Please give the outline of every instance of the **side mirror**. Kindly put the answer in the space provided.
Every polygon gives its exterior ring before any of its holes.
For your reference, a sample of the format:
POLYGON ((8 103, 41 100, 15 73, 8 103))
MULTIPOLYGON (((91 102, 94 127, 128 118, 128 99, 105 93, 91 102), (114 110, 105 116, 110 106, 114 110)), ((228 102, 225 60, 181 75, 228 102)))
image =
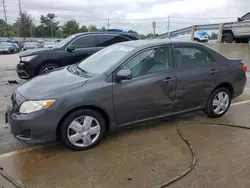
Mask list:
POLYGON ((75 50, 75 46, 73 45, 71 45, 67 47, 67 51, 70 52, 74 51, 75 50))
POLYGON ((242 20, 239 16, 237 20, 239 21, 243 21, 242 20))
POLYGON ((118 72, 116 76, 116 81, 119 82, 123 80, 128 80, 132 79, 132 72, 129 70, 122 70, 118 71, 118 72))

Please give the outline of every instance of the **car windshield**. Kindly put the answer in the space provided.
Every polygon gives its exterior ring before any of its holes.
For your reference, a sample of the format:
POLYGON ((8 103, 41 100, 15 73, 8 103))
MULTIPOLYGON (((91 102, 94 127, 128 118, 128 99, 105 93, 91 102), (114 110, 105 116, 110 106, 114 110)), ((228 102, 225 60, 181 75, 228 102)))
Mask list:
POLYGON ((13 44, 6 42, 1 42, 0 45, 2 47, 9 47, 13 44))
POLYGON ((55 43, 55 48, 60 48, 64 46, 66 44, 72 39, 76 36, 74 35, 72 35, 64 39, 58 43, 55 43))
POLYGON ((52 42, 45 42, 45 45, 54 45, 54 43, 52 42))
POLYGON ((130 53, 135 48, 129 46, 121 45, 116 44, 108 47, 98 52, 86 59, 82 61, 79 65, 80 68, 87 72, 94 74, 100 74, 104 72, 114 65, 120 60, 130 53))
POLYGON ((24 46, 27 47, 36 47, 37 46, 36 43, 25 43, 24 46))

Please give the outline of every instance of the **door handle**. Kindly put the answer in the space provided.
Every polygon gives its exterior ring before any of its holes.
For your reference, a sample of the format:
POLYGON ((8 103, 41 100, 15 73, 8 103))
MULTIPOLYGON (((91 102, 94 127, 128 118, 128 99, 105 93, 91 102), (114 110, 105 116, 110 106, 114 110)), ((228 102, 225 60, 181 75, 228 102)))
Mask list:
POLYGON ((164 79, 163 82, 167 83, 171 83, 174 79, 170 77, 168 77, 164 79))
POLYGON ((209 74, 215 74, 219 72, 219 70, 211 69, 209 72, 209 74))

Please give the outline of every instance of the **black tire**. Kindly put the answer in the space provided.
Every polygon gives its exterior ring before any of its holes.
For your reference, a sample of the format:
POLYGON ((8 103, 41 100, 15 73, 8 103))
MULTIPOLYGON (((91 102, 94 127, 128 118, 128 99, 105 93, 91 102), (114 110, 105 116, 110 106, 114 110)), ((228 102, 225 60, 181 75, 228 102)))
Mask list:
POLYGON ((86 150, 95 147, 100 141, 103 137, 106 130, 106 122, 103 116, 98 112, 93 110, 87 109, 83 109, 70 113, 72 114, 68 115, 62 124, 62 125, 60 129, 60 134, 61 142, 68 147, 73 150, 79 151, 84 150, 86 150), (93 117, 99 122, 100 126, 100 132, 99 136, 93 143, 88 146, 81 147, 73 145, 69 140, 67 134, 68 128, 73 121, 77 118, 83 116, 89 116, 93 117))
POLYGON ((197 38, 194 38, 195 43, 196 42, 200 42, 201 41, 197 38))
POLYGON ((234 39, 233 35, 230 33, 226 33, 222 35, 222 43, 233 43, 234 39))
POLYGON ((45 72, 46 69, 54 67, 55 68, 52 70, 51 71, 55 70, 54 69, 58 68, 59 68, 59 66, 55 64, 47 64, 43 66, 39 69, 39 75, 44 74, 49 72, 45 72))
POLYGON ((222 116, 228 111, 229 107, 230 107, 232 94, 231 93, 228 88, 220 87, 222 88, 218 88, 215 90, 213 92, 210 96, 208 100, 207 104, 204 110, 203 110, 205 114, 207 114, 208 117, 213 118, 218 118, 222 116), (229 102, 228 106, 224 112, 220 114, 215 113, 213 107, 213 103, 214 99, 218 93, 220 93, 223 92, 227 93, 227 94, 229 98, 229 102))

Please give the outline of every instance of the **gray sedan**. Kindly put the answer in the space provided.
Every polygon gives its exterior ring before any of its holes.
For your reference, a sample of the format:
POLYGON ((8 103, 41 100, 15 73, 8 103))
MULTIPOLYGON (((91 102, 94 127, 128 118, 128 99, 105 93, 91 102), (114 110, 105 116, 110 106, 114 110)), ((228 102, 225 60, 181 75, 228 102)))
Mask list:
POLYGON ((106 132, 118 127, 193 111, 202 110, 211 118, 218 118, 226 113, 230 105, 232 99, 242 94, 246 83, 246 77, 245 73, 247 68, 241 60, 227 58, 214 50, 202 44, 191 42, 164 40, 142 40, 121 43, 110 46, 98 52, 76 65, 71 65, 37 77, 22 85, 13 92, 11 99, 12 103, 6 113, 6 120, 10 125, 11 131, 16 138, 27 143, 39 143, 50 142, 59 140, 72 149, 77 150, 87 149, 97 145, 106 132))

